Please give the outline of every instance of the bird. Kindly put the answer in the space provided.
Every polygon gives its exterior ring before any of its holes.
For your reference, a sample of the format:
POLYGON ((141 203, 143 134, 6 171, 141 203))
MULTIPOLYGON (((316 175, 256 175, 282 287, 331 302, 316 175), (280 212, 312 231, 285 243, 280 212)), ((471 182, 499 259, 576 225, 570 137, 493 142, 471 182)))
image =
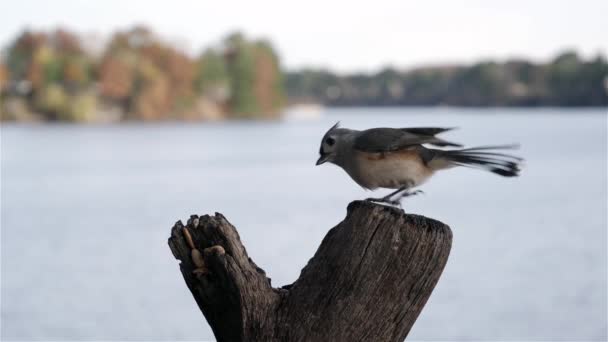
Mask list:
POLYGON ((485 146, 466 148, 462 145, 439 138, 437 135, 455 129, 454 127, 373 128, 359 131, 340 127, 339 121, 325 133, 321 141, 317 165, 329 162, 341 167, 357 184, 366 189, 373 190, 380 188, 397 189, 383 197, 365 199, 369 201, 401 206, 401 199, 424 192, 412 189, 426 182, 438 171, 460 166, 485 170, 504 177, 515 177, 519 175, 523 158, 499 152, 501 150, 518 149, 518 144, 485 146), (442 149, 428 147, 424 145, 431 145, 442 149))

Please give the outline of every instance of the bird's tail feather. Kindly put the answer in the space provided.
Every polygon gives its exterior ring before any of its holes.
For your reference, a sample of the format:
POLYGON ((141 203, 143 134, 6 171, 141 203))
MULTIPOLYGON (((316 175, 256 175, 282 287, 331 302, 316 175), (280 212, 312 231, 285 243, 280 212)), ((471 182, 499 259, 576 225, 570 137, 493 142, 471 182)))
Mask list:
POLYGON ((486 170, 502 176, 509 177, 518 176, 521 168, 522 158, 508 154, 496 152, 493 152, 497 150, 508 150, 517 149, 519 145, 501 145, 497 146, 485 146, 470 148, 455 150, 445 150, 439 152, 439 158, 446 160, 449 164, 486 170))

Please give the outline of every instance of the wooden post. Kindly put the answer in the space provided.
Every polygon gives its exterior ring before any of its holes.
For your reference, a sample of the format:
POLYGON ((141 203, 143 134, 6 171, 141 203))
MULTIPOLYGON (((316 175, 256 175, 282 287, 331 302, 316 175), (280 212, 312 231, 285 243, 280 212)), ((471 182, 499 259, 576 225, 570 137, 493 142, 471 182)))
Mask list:
POLYGON ((199 307, 210 325, 218 341, 401 341, 405 339, 433 290, 446 264, 451 247, 452 233, 449 227, 438 221, 417 215, 407 214, 398 209, 362 201, 355 201, 348 206, 346 219, 328 232, 314 256, 303 269, 297 281, 281 288, 273 288, 264 271, 249 258, 236 230, 221 214, 190 217, 186 226, 178 221, 172 229, 169 245, 175 257, 181 261, 180 268, 186 283, 199 307))

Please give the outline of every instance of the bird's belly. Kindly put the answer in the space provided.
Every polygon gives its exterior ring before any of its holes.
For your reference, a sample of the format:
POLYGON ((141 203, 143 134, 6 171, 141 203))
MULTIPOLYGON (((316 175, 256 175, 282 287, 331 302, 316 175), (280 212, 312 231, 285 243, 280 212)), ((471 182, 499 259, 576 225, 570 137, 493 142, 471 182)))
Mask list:
POLYGON ((396 189, 406 185, 413 187, 421 184, 431 176, 432 172, 414 152, 395 152, 387 154, 377 154, 361 153, 356 160, 358 165, 352 169, 355 171, 350 175, 360 186, 370 189, 381 188, 392 188, 396 189))

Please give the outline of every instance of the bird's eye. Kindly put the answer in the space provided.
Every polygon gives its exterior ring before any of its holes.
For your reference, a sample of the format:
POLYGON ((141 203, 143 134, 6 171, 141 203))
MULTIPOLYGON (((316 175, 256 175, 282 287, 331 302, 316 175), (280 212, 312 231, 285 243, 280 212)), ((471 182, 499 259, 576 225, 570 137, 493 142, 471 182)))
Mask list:
POLYGON ((330 146, 334 145, 335 141, 336 140, 330 137, 328 137, 327 139, 326 137, 325 143, 330 146))

